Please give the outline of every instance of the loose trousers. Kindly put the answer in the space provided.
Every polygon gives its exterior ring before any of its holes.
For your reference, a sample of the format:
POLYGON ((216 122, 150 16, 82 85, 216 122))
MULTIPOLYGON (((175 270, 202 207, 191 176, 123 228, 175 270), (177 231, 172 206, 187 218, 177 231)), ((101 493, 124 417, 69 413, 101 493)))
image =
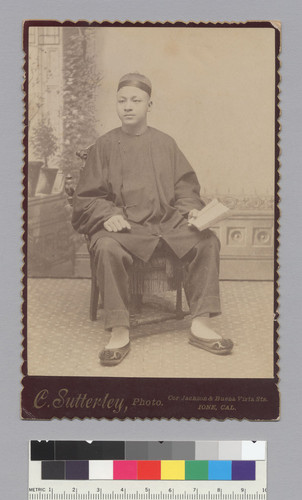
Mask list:
MULTIPOLYGON (((133 262, 131 254, 115 240, 109 236, 98 239, 94 244, 92 250, 94 255, 98 286, 103 300, 105 328, 110 330, 114 327, 121 326, 129 327, 129 269, 133 262)), ((192 318, 203 315, 214 316, 220 314, 219 277, 219 254, 220 244, 218 239, 212 232, 207 231, 207 236, 201 239, 181 260, 184 271, 184 289, 192 318)))

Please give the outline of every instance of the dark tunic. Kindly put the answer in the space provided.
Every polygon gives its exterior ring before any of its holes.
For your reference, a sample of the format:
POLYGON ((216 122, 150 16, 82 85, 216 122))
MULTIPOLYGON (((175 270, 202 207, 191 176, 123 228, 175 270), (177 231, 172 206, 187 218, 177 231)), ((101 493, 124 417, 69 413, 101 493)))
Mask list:
POLYGON ((74 196, 72 224, 77 231, 89 235, 92 246, 98 238, 112 237, 134 255, 145 261, 149 260, 160 239, 164 240, 179 258, 183 257, 189 250, 199 242, 203 235, 195 229, 188 226, 187 217, 190 209, 201 209, 204 205, 199 196, 200 188, 196 175, 188 162, 172 138, 156 129, 148 127, 144 134, 137 136, 127 134, 120 128, 114 129, 98 139, 95 145, 91 147, 74 196), (115 233, 106 231, 102 226, 112 215, 122 214, 131 224, 131 231, 115 233))

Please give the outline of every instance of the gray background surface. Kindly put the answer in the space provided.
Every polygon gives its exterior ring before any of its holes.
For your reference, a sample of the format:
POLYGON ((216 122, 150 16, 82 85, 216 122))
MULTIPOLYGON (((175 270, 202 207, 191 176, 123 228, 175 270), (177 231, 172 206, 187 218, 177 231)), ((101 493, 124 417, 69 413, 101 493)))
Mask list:
POLYGON ((25 2, 19 1, 1 3, 1 28, 0 32, 1 82, 0 106, 1 112, 1 188, 0 204, 1 234, 1 335, 2 339, 1 370, 1 415, 2 445, 0 454, 2 478, 0 489, 2 499, 27 499, 27 445, 29 439, 103 439, 146 440, 259 439, 268 441, 269 451, 268 474, 270 500, 301 499, 301 413, 301 324, 300 313, 302 297, 301 273, 302 269, 301 258, 302 234, 301 227, 302 205, 300 193, 302 178, 301 170, 302 134, 301 34, 302 6, 300 0, 228 0, 149 1, 77 0, 42 2, 37 0, 25 2), (23 19, 93 20, 186 21, 235 21, 276 19, 282 21, 282 74, 281 95, 282 117, 282 174, 281 193, 282 231, 280 253, 280 315, 280 361, 281 421, 276 423, 266 422, 210 421, 140 421, 136 422, 80 421, 22 422, 19 417, 20 411, 19 395, 21 388, 20 358, 21 342, 20 287, 22 255, 20 251, 21 217, 21 188, 22 128, 21 124, 22 108, 22 63, 21 32, 23 19))

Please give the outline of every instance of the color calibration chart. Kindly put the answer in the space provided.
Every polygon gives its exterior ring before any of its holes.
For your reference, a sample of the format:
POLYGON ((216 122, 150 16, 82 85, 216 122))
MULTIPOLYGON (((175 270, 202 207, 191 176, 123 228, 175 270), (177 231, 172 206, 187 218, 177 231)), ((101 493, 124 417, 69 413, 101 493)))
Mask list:
POLYGON ((95 441, 31 441, 29 455, 29 500, 228 500, 266 500, 267 445, 265 441, 95 441))

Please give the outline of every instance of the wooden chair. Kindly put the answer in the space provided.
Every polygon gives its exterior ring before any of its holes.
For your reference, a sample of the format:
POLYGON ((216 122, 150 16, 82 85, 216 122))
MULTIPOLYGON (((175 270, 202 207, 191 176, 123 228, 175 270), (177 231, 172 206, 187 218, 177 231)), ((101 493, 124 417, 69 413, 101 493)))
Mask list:
MULTIPOLYGON (((160 318, 161 320, 173 318, 179 319, 183 319, 185 314, 182 308, 182 280, 183 270, 180 261, 171 255, 168 255, 164 252, 162 247, 158 247, 155 251, 149 262, 145 263, 135 257, 129 277, 130 309, 130 316, 138 314, 142 311, 143 297, 145 294, 152 295, 168 291, 176 290, 176 300, 175 311, 169 315, 163 314, 160 318)), ((98 308, 103 306, 97 281, 93 254, 90 251, 91 281, 90 308, 90 317, 91 321, 96 321, 98 308)), ((150 317, 146 322, 151 323, 150 317)), ((158 315, 154 321, 158 321, 158 315)))

